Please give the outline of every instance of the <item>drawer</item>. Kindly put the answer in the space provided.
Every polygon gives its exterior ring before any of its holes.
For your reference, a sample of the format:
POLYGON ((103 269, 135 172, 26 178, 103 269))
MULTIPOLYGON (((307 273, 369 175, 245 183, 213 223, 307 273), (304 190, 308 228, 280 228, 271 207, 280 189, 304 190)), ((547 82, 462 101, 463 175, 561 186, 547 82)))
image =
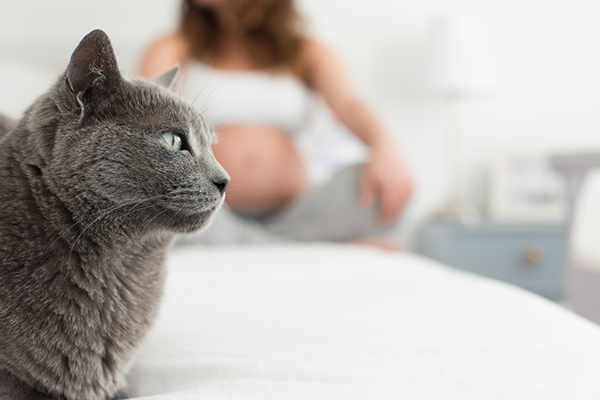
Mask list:
POLYGON ((483 235, 477 238, 469 237, 458 238, 455 244, 456 257, 450 265, 460 269, 465 270, 514 284, 541 294, 553 288, 561 292, 564 279, 565 252, 562 243, 552 238, 546 238, 542 237, 533 239, 529 237, 495 235, 491 236, 483 235))
POLYGON ((529 226, 484 224, 473 226, 454 224, 433 224, 422 228, 418 240, 418 252, 450 266, 513 284, 555 300, 561 299, 563 295, 564 273, 566 258, 564 229, 560 226, 529 226))

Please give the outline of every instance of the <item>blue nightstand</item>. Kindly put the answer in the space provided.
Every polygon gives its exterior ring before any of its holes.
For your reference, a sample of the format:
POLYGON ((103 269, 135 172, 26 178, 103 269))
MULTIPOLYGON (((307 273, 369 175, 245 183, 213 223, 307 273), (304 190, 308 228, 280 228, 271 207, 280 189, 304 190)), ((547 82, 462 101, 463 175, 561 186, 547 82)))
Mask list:
POLYGON ((555 301, 562 300, 564 289, 564 272, 566 261, 566 233, 563 225, 501 225, 488 223, 473 225, 455 223, 433 222, 422 227, 419 232, 417 244, 417 252, 453 267, 517 285, 555 301))

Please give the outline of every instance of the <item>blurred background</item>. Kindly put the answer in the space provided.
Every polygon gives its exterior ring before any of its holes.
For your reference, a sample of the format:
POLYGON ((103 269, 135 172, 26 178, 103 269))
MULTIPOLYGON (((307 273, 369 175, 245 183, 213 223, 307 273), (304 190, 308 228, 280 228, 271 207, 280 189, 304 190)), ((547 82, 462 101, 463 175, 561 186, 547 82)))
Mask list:
MULTIPOLYGON (((357 92, 375 109, 394 136, 414 175, 415 193, 394 234, 411 249, 450 265, 516 284, 556 300, 563 300, 569 226, 566 183, 551 165, 551 157, 600 151, 600 3, 596 0, 503 0, 422 0, 416 1, 296 0, 311 35, 333 48, 344 63, 357 92), (456 71, 451 63, 483 55, 488 64, 456 71), (455 197, 470 207, 466 213, 439 215, 455 197), (466 9, 474 16, 475 31, 469 31, 469 22, 452 18, 466 9), (481 74, 488 79, 478 83, 461 82, 461 74, 481 74), (460 43, 463 32, 467 34, 466 45, 460 43), (477 49, 477 42, 484 43, 485 50, 477 49), (453 78, 458 79, 458 87, 452 87, 453 78), (487 95, 472 95, 479 90, 487 95)), ((143 52, 153 40, 175 29, 180 9, 180 0, 106 0, 99 2, 76 0, 32 0, 25 2, 1 2, 0 11, 0 110, 15 117, 65 69, 71 53, 85 33, 101 27, 111 38, 122 70, 129 75, 136 74, 143 52)), ((584 213, 579 217, 578 244, 572 245, 571 265, 596 265, 578 278, 569 278, 579 286, 598 280, 596 287, 571 289, 571 293, 600 293, 600 231, 599 219, 584 213)), ((600 165, 600 156, 573 157, 557 161, 572 179, 571 189, 577 189, 584 169, 600 165)), ((595 211, 600 195, 587 195, 587 208, 595 211)), ((600 298, 583 302, 592 305, 600 304, 600 298)))
MULTIPOLYGON (((452 192, 448 178, 449 144, 446 103, 442 94, 431 87, 427 77, 432 26, 448 13, 465 8, 477 11, 485 22, 497 65, 499 84, 495 94, 486 98, 465 98, 455 112, 460 122, 461 147, 459 160, 464 188, 464 197, 476 206, 485 217, 488 213, 493 182, 491 176, 497 159, 513 152, 531 154, 586 150, 600 147, 600 46, 598 42, 600 35, 600 3, 594 0, 571 2, 556 0, 507 0, 503 1, 427 0, 412 1, 378 0, 367 2, 355 0, 297 0, 297 5, 305 17, 311 34, 334 49, 343 61, 358 92, 374 107, 390 129, 411 166, 415 179, 415 195, 398 230, 398 235, 411 247, 415 246, 416 229, 435 215, 445 204, 452 192)), ((94 28, 102 28, 111 37, 122 69, 129 74, 135 73, 143 51, 151 41, 174 28, 180 8, 179 0, 106 0, 99 2, 76 0, 32 0, 25 2, 2 2, 0 6, 0 55, 2 59, 16 60, 55 72, 64 70, 72 51, 82 37, 94 28)))

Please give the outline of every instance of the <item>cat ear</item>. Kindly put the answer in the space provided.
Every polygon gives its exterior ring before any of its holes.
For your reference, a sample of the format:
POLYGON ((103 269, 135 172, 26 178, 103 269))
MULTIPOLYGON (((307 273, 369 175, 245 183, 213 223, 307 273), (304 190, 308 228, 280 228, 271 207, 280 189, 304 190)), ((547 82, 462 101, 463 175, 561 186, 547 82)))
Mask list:
POLYGON ((153 78, 151 81, 169 90, 172 90, 179 76, 180 70, 179 64, 175 66, 175 67, 157 77, 153 78))
POLYGON ((111 89, 121 83, 122 77, 119 70, 114 52, 108 36, 101 30, 94 30, 83 38, 73 53, 68 66, 66 74, 66 83, 68 88, 78 100, 82 109, 82 117, 84 109, 84 96, 94 96, 97 91, 104 89, 111 89))

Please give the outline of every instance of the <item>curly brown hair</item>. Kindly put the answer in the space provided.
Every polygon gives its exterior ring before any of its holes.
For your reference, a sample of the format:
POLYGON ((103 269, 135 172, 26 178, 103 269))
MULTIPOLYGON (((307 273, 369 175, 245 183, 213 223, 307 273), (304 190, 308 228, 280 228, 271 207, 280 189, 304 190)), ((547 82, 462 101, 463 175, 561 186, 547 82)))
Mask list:
MULTIPOLYGON (((304 37, 301 34, 301 19, 294 7, 293 0, 229 0, 234 9, 238 24, 238 28, 250 48, 249 52, 258 66, 262 68, 284 69, 302 77, 302 67, 300 63, 300 54, 304 37)), ((204 7, 191 0, 184 0, 180 23, 180 31, 188 42, 188 48, 191 55, 199 60, 206 61, 219 55, 222 45, 222 31, 215 12, 208 7, 204 7)))

